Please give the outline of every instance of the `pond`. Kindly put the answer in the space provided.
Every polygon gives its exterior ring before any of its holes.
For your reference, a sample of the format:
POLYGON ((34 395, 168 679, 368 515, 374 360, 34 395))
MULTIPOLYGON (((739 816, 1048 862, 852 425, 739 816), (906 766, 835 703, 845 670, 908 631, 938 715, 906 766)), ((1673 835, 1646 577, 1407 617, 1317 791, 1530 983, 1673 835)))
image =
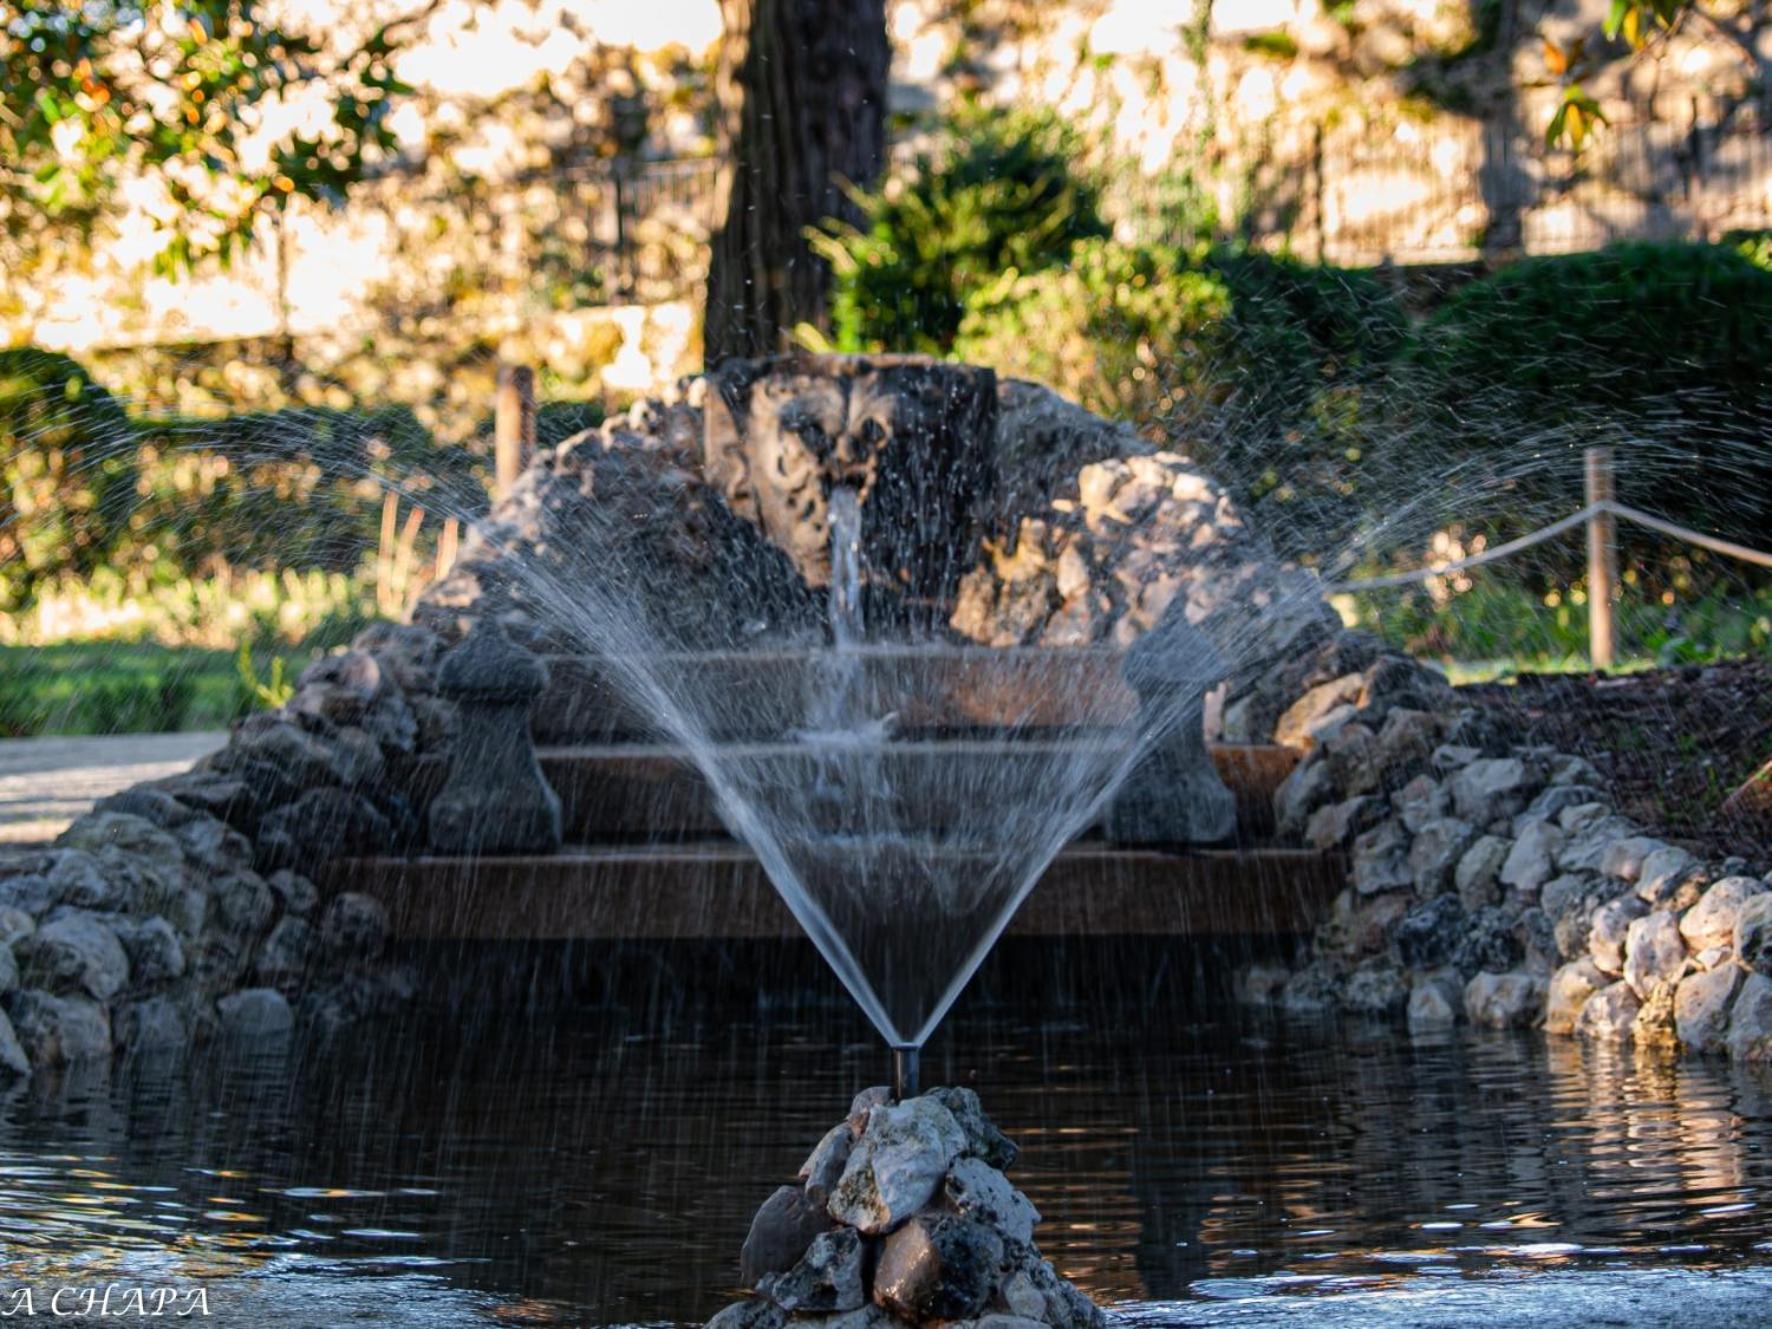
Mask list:
MULTIPOLYGON (((737 1251, 755 1207, 797 1164, 858 1088, 882 1079, 887 1060, 864 1022, 840 1003, 661 1005, 630 1002, 523 1019, 413 1019, 327 1048, 218 1050, 181 1063, 128 1065, 15 1089, 0 1107, 0 1223, 7 1297, 31 1287, 39 1314, 56 1287, 204 1287, 211 1322, 242 1325, 699 1324, 732 1296, 737 1251)), ((925 1083, 968 1082, 1024 1152, 1014 1175, 1046 1217, 1038 1240, 1062 1272, 1139 1324, 1657 1324, 1759 1324, 1772 1284, 1772 1075, 1718 1063, 1676 1063, 1527 1036, 1461 1034, 1414 1042, 1394 1029, 1275 1022, 1188 994, 1045 1014, 969 996, 925 1055, 925 1083)))

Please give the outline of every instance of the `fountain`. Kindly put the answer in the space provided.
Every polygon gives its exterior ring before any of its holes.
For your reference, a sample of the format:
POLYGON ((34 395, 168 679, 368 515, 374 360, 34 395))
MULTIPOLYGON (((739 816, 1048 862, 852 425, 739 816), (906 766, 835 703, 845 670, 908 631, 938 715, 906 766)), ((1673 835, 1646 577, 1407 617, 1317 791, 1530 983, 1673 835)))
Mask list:
POLYGON ((1180 843, 1225 839, 1231 801, 1208 761, 1199 732, 1201 699, 1224 666, 1185 620, 1173 614, 1137 648, 1128 677, 1140 700, 1110 724, 1039 735, 1011 715, 999 718, 987 749, 965 734, 913 725, 926 680, 963 662, 986 691, 1011 668, 1053 693, 1071 689, 1083 651, 997 652, 965 647, 945 628, 961 578, 985 538, 981 512, 994 487, 998 387, 991 371, 906 357, 825 357, 730 365, 710 383, 702 444, 706 470, 730 511, 746 517, 791 566, 755 550, 724 583, 722 613, 739 621, 737 654, 768 655, 772 668, 737 671, 717 690, 689 684, 702 674, 682 667, 705 641, 706 622, 678 615, 685 584, 635 555, 627 522, 595 518, 574 531, 575 557, 593 575, 569 583, 518 562, 514 569, 536 618, 604 662, 709 781, 727 827, 755 851, 791 912, 895 1054, 898 1085, 913 1096, 920 1050, 1059 849, 1106 812, 1118 784, 1140 760, 1158 760, 1166 792, 1114 813, 1132 840, 1180 843), (718 738, 729 717, 787 712, 804 717, 773 743, 733 744, 718 738), (823 624, 800 607, 824 593, 823 624), (1186 811, 1179 819, 1148 803, 1154 798, 1186 811), (772 620, 771 606, 797 606, 772 620))

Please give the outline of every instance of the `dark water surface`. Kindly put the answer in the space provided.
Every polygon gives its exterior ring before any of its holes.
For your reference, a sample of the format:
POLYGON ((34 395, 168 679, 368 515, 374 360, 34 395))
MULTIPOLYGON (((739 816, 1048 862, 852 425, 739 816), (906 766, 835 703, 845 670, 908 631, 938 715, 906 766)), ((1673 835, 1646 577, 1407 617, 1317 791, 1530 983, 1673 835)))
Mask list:
MULTIPOLYGON (((0 1291, 35 1288, 39 1312, 56 1286, 206 1286, 211 1321, 256 1325, 693 1323, 725 1300, 750 1215, 865 1085, 881 1080, 886 1060, 860 1018, 836 1006, 809 1013, 672 1016, 608 1012, 461 1028, 452 1019, 418 1020, 326 1050, 251 1050, 35 1083, 0 1100, 0 1291)), ((926 1057, 924 1080, 970 1082, 1025 1153, 1015 1176, 1046 1217, 1038 1240, 1064 1273, 1143 1324, 1557 1324, 1772 1323, 1772 1218, 1772 1075, 1713 1063, 1670 1063, 1521 1035, 1411 1040, 1398 1031, 1190 1016, 1184 1006, 1048 1020, 963 1006, 926 1057)))

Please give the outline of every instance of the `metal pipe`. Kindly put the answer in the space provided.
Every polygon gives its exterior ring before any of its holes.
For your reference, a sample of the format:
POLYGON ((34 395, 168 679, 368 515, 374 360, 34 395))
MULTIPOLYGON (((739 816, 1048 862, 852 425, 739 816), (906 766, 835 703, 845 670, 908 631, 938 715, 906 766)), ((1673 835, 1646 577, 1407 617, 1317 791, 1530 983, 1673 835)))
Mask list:
POLYGON ((920 1049, 915 1046, 894 1046, 893 1050, 893 1091, 895 1101, 902 1102, 919 1094, 920 1049))

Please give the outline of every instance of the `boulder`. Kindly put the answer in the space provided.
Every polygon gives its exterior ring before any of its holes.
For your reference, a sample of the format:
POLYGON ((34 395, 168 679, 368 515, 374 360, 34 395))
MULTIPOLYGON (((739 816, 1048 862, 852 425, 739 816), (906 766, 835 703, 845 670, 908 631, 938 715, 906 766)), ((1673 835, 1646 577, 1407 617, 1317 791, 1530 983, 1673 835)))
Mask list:
POLYGON ((1610 975, 1621 975, 1624 971, 1628 931, 1633 923, 1647 914, 1648 906, 1635 896, 1623 895, 1598 906, 1593 913, 1589 936, 1590 954, 1601 971, 1610 975))
POLYGON ((868 1235, 890 1232, 931 1200, 953 1162, 967 1148, 967 1136, 946 1107, 928 1095, 869 1110, 868 1125, 855 1146, 827 1206, 831 1217, 868 1235))
POLYGON ((1727 1046, 1731 1057, 1739 1060, 1758 1061, 1772 1060, 1772 979, 1759 972, 1746 974, 1736 995, 1731 1011, 1727 1037, 1727 1046))
POLYGON ((116 1047, 128 1053, 162 1053, 182 1051, 188 1044, 190 1032, 178 1003, 167 995, 157 995, 124 1004, 111 1021, 116 1047))
POLYGON ((864 1279, 864 1250, 861 1236, 849 1228, 837 1228, 816 1234, 795 1266, 782 1273, 764 1276, 757 1289, 777 1305, 795 1315, 852 1311, 860 1309, 867 1301, 864 1279))
POLYGON ((1663 846, 1646 855, 1642 862, 1636 884, 1636 893, 1649 907, 1683 909, 1696 903, 1703 884, 1704 866, 1686 850, 1673 846, 1663 846))
POLYGON ((1757 894, 1743 901, 1737 909, 1732 944, 1737 961, 1746 968, 1762 975, 1772 977, 1772 892, 1757 894))
POLYGON ((83 991, 99 1001, 108 1001, 126 986, 131 975, 128 957, 117 936, 100 916, 80 911, 64 911, 50 917, 20 946, 20 970, 23 981, 31 986, 58 992, 83 991))
POLYGON ((24 989, 11 995, 8 1011, 18 1039, 33 1066, 56 1066, 109 1057, 112 1047, 110 1023, 104 1006, 84 996, 62 996, 39 989, 24 989))
POLYGON ((795 1186, 781 1186, 765 1201, 754 1217, 740 1254, 740 1280, 745 1287, 759 1287, 766 1278, 788 1272, 801 1262, 815 1238, 835 1225, 822 1206, 812 1201, 803 1188, 795 1186))
POLYGON ((841 1177, 853 1147, 855 1135, 845 1121, 832 1128, 820 1141, 802 1165, 797 1175, 803 1185, 807 1199, 821 1210, 841 1177))
POLYGON ((1018 1147, 996 1127, 985 1112, 976 1091, 962 1086, 944 1086, 929 1090, 925 1095, 948 1109, 965 1136, 964 1154, 978 1158, 997 1169, 1006 1169, 1014 1165, 1019 1153, 1018 1147))
POLYGON ((1523 760, 1517 757, 1479 758, 1457 771, 1449 781, 1455 812, 1463 819, 1479 826, 1486 826, 1501 818, 1510 818, 1523 809, 1534 792, 1537 783, 1523 760))
POLYGON ((1390 796, 1390 804, 1411 834, 1417 834, 1430 823, 1450 817, 1451 799, 1446 787, 1431 775, 1423 774, 1414 778, 1390 796))
POLYGON ((1641 1005, 1639 998, 1627 983, 1618 980, 1592 995, 1582 1007, 1576 1021, 1575 1032, 1578 1036, 1592 1041, 1620 1043, 1631 1040, 1635 1020, 1641 1005))
POLYGON ((1524 957, 1524 950, 1517 932, 1518 916, 1505 908, 1497 906, 1474 911, 1468 915, 1467 925, 1454 950, 1450 963, 1464 975, 1473 976, 1481 971, 1500 973, 1514 969, 1524 957))
POLYGON ((221 998, 216 1007, 223 1034, 239 1040, 261 1042, 287 1038, 294 1030, 294 1014, 283 993, 269 988, 252 988, 235 992, 221 998))
POLYGON ((1304 839, 1311 847, 1324 851, 1346 846, 1356 837, 1384 819, 1388 810, 1383 798, 1363 795, 1319 808, 1310 816, 1304 832, 1304 839))
POLYGON ((327 907, 320 921, 319 938, 322 948, 329 954, 350 959, 370 959, 379 955, 386 945, 389 934, 389 922, 386 910, 380 901, 363 893, 346 891, 338 894, 327 907))
POLYGON ((1412 1032, 1424 1032, 1449 1028, 1455 1025, 1463 1016, 1462 985, 1455 971, 1442 969, 1417 975, 1411 987, 1407 1009, 1407 1025, 1412 1032))
POLYGON ((1670 912, 1658 911, 1630 922, 1626 935, 1623 976, 1640 998, 1647 999, 1657 984, 1674 982, 1683 972, 1686 955, 1676 916, 1670 912))
POLYGON ((1582 1009, 1590 998, 1609 984, 1611 980, 1599 969, 1590 956, 1584 955, 1558 968, 1549 981, 1544 1026, 1547 1033, 1561 1035, 1573 1034, 1582 1009))
POLYGON ((1556 855, 1565 843, 1566 835, 1559 827, 1547 821, 1532 821, 1518 828, 1515 840, 1498 874, 1499 882, 1526 896, 1535 897, 1542 886, 1556 875, 1556 855))
POLYGON ((256 977, 266 986, 275 988, 289 995, 297 988, 308 973, 318 951, 317 935, 312 925, 303 917, 285 916, 273 927, 258 951, 255 963, 256 977))
POLYGON ((1454 872, 1453 883, 1461 902, 1468 911, 1497 903, 1500 899, 1499 874, 1511 851, 1512 842, 1504 837, 1486 834, 1477 838, 1462 855, 1454 872))
POLYGON ((1025 1243, 1032 1243, 1034 1226, 1040 1221, 1040 1214, 1028 1198, 1012 1185, 1003 1173, 980 1158, 968 1156, 957 1161, 947 1175, 942 1188, 942 1201, 949 1211, 982 1224, 1010 1240, 1025 1243))
POLYGON ((923 1214, 912 1219, 885 1239, 874 1275, 873 1296, 878 1305, 912 1324, 968 1318, 983 1310, 995 1292, 1004 1255, 1003 1239, 985 1225, 950 1214, 923 1214))
POLYGON ((1425 897, 1439 894, 1452 886, 1454 871, 1468 849, 1478 837, 1477 829, 1467 822, 1454 818, 1441 818, 1424 823, 1416 833, 1407 859, 1417 893, 1425 897))
POLYGON ((1392 938, 1402 963, 1411 968, 1425 969, 1447 964, 1463 938, 1466 922, 1466 912, 1456 896, 1447 894, 1436 897, 1412 908, 1393 931, 1392 938))
POLYGON ((155 987, 181 977, 185 971, 185 952, 177 932, 165 918, 156 916, 147 918, 117 918, 111 924, 127 956, 131 980, 138 987, 155 987))
POLYGON ((0 1011, 0 1070, 14 1077, 28 1077, 31 1072, 31 1061, 16 1033, 13 1024, 4 1011, 0 1011))
POLYGON ((1722 1052, 1727 1048, 1731 1010, 1743 975, 1733 964, 1707 971, 1690 974, 1680 980, 1674 997, 1674 1017, 1677 1036, 1686 1049, 1702 1054, 1722 1052))
POLYGON ((1680 919, 1679 930, 1691 950, 1698 952, 1717 946, 1732 946, 1742 907, 1747 901, 1766 892, 1767 886, 1757 879, 1745 876, 1730 876, 1714 883, 1680 919))
POLYGON ((1473 1025, 1498 1029, 1531 1027, 1539 1022, 1545 1007, 1546 981, 1542 975, 1526 971, 1513 971, 1506 973, 1477 973, 1464 988, 1465 1014, 1473 1025))
POLYGON ((1352 885, 1359 894, 1367 895, 1411 889, 1415 875, 1409 864, 1410 838, 1400 821, 1394 818, 1381 823, 1355 838, 1352 854, 1352 885))

